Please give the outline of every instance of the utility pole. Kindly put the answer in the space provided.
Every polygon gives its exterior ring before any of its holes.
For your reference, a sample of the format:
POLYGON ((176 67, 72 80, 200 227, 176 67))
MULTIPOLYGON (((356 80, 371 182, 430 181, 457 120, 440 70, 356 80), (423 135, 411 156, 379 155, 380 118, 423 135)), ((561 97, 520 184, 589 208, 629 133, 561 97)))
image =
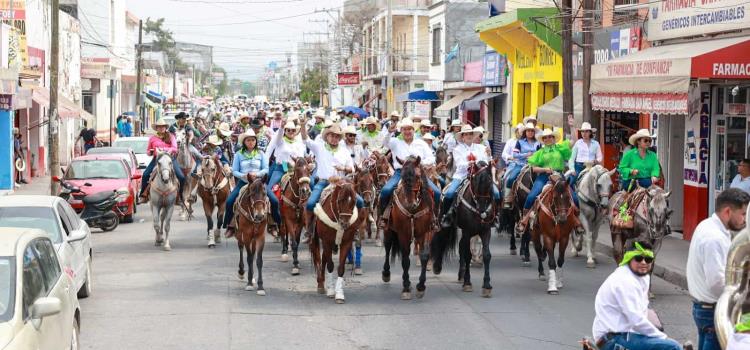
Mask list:
POLYGON ((394 93, 393 90, 393 65, 392 58, 393 60, 392 43, 392 4, 393 0, 388 0, 387 7, 387 17, 386 24, 387 28, 386 33, 386 43, 387 49, 386 58, 386 75, 387 73, 386 82, 386 118, 395 108, 393 98, 394 93))
MULTIPOLYGON (((59 0, 51 0, 51 43, 50 53, 51 57, 50 68, 50 99, 48 121, 48 137, 49 149, 50 171, 51 176, 60 176, 59 143, 59 139, 58 135, 59 131, 58 101, 59 79, 59 0)), ((50 181, 50 195, 56 195, 59 187, 58 183, 54 181, 50 181)))
POLYGON ((136 113, 135 130, 135 134, 139 136, 141 135, 141 126, 143 125, 144 117, 143 109, 142 104, 142 89, 143 91, 142 82, 142 42, 143 24, 142 20, 139 20, 139 38, 138 40, 136 61, 137 69, 136 94, 136 113))
POLYGON ((172 60, 173 76, 173 104, 175 105, 175 109, 177 109, 177 94, 176 90, 177 84, 177 75, 176 60, 172 60))
POLYGON ((572 0, 562 0, 562 14, 561 18, 562 24, 562 55, 563 77, 563 115, 565 116, 563 122, 563 131, 564 135, 570 135, 570 127, 568 117, 574 113, 573 108, 573 91, 572 52, 572 0))
MULTIPOLYGON (((593 0, 583 0, 582 5, 584 15, 582 24, 583 40, 583 62, 582 66, 583 70, 582 101, 582 121, 592 123, 592 107, 589 93, 590 89, 591 67, 594 63, 593 56, 593 0)), ((600 130, 598 120, 595 120, 592 126, 600 130)))

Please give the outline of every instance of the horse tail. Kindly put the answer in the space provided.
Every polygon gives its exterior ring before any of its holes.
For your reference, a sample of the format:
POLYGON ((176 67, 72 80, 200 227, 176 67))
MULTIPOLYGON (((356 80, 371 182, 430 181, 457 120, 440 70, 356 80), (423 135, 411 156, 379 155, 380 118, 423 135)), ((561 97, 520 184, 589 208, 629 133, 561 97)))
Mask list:
POLYGON ((403 249, 409 249, 409 247, 401 247, 400 242, 398 238, 398 234, 394 232, 392 232, 390 237, 390 241, 391 242, 387 243, 391 245, 391 251, 390 256, 391 262, 393 262, 398 258, 400 258, 402 253, 403 249))
POLYGON ((449 228, 443 228, 434 235, 430 244, 430 256, 436 261, 442 263, 443 259, 455 256, 456 247, 458 240, 458 230, 454 226, 449 228))

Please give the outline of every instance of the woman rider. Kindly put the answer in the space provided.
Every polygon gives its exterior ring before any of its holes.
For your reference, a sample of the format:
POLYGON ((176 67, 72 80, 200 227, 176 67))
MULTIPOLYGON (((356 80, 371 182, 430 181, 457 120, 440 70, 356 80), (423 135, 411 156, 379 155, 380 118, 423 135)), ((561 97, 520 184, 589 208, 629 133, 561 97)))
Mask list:
POLYGON ((644 188, 648 188, 657 181, 660 174, 660 167, 657 155, 650 149, 654 136, 646 129, 642 129, 629 137, 629 143, 635 147, 625 152, 618 166, 621 179, 621 189, 631 192, 637 185, 644 188))
POLYGON ((573 191, 573 200, 578 207, 578 201, 577 194, 575 190, 575 184, 579 176, 584 169, 603 162, 603 156, 600 144, 592 138, 597 129, 591 127, 591 123, 584 122, 579 130, 578 130, 580 137, 575 143, 572 148, 572 154, 568 163, 568 169, 573 170, 572 175, 568 178, 570 186, 573 191))
POLYGON ((173 134, 167 131, 168 125, 163 119, 159 119, 152 126, 157 134, 150 136, 147 147, 147 155, 154 155, 151 161, 143 173, 139 203, 142 204, 148 202, 148 194, 147 190, 150 180, 151 175, 156 165, 156 159, 159 152, 167 152, 171 155, 174 172, 179 182, 179 187, 178 196, 182 193, 182 189, 184 184, 185 178, 175 158, 178 150, 176 140, 173 134))
POLYGON ((512 153, 513 162, 511 164, 506 177, 504 193, 504 207, 509 208, 513 199, 510 192, 513 185, 520 173, 522 169, 527 163, 528 158, 542 146, 536 138, 536 129, 533 123, 529 122, 517 131, 522 135, 522 138, 517 141, 512 153))
POLYGON ((275 156, 275 161, 269 165, 269 181, 266 189, 271 205, 271 210, 272 216, 277 226, 280 225, 281 217, 278 199, 273 192, 273 187, 278 184, 285 173, 289 170, 293 169, 293 159, 303 157, 305 154, 306 149, 302 139, 298 137, 298 127, 292 122, 287 122, 283 128, 279 128, 267 149, 265 153, 267 160, 275 156))
POLYGON ((258 149, 257 137, 252 129, 240 135, 239 138, 240 147, 233 160, 232 169, 232 173, 237 180, 237 184, 227 199, 223 223, 225 230, 225 237, 229 238, 235 235, 234 217, 233 206, 239 195, 240 191, 247 183, 247 176, 248 174, 255 178, 261 177, 268 173, 268 161, 263 152, 258 149))

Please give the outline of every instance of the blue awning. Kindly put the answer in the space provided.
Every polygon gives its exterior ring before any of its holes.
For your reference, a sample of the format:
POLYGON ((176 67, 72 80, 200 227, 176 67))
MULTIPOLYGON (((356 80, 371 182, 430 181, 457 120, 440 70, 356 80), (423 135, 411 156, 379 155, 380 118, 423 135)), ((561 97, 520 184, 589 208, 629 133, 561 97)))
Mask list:
POLYGON ((158 100, 159 103, 163 102, 166 98, 162 95, 156 92, 149 90, 148 90, 146 94, 150 98, 158 100))
POLYGON ((411 101, 438 101, 440 100, 436 92, 430 91, 419 90, 415 90, 408 93, 402 94, 398 96, 397 100, 398 102, 411 101))

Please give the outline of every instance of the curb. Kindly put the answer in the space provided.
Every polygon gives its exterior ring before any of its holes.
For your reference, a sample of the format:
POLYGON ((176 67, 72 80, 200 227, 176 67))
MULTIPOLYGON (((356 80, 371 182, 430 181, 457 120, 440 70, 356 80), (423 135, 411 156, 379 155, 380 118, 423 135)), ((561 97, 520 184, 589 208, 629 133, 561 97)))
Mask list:
MULTIPOLYGON (((678 271, 675 269, 657 264, 655 264, 653 270, 653 274, 669 283, 686 290, 688 289, 686 276, 683 271, 678 271)), ((596 242, 596 252, 604 254, 609 257, 613 257, 613 249, 610 245, 604 244, 600 242, 596 242)))

